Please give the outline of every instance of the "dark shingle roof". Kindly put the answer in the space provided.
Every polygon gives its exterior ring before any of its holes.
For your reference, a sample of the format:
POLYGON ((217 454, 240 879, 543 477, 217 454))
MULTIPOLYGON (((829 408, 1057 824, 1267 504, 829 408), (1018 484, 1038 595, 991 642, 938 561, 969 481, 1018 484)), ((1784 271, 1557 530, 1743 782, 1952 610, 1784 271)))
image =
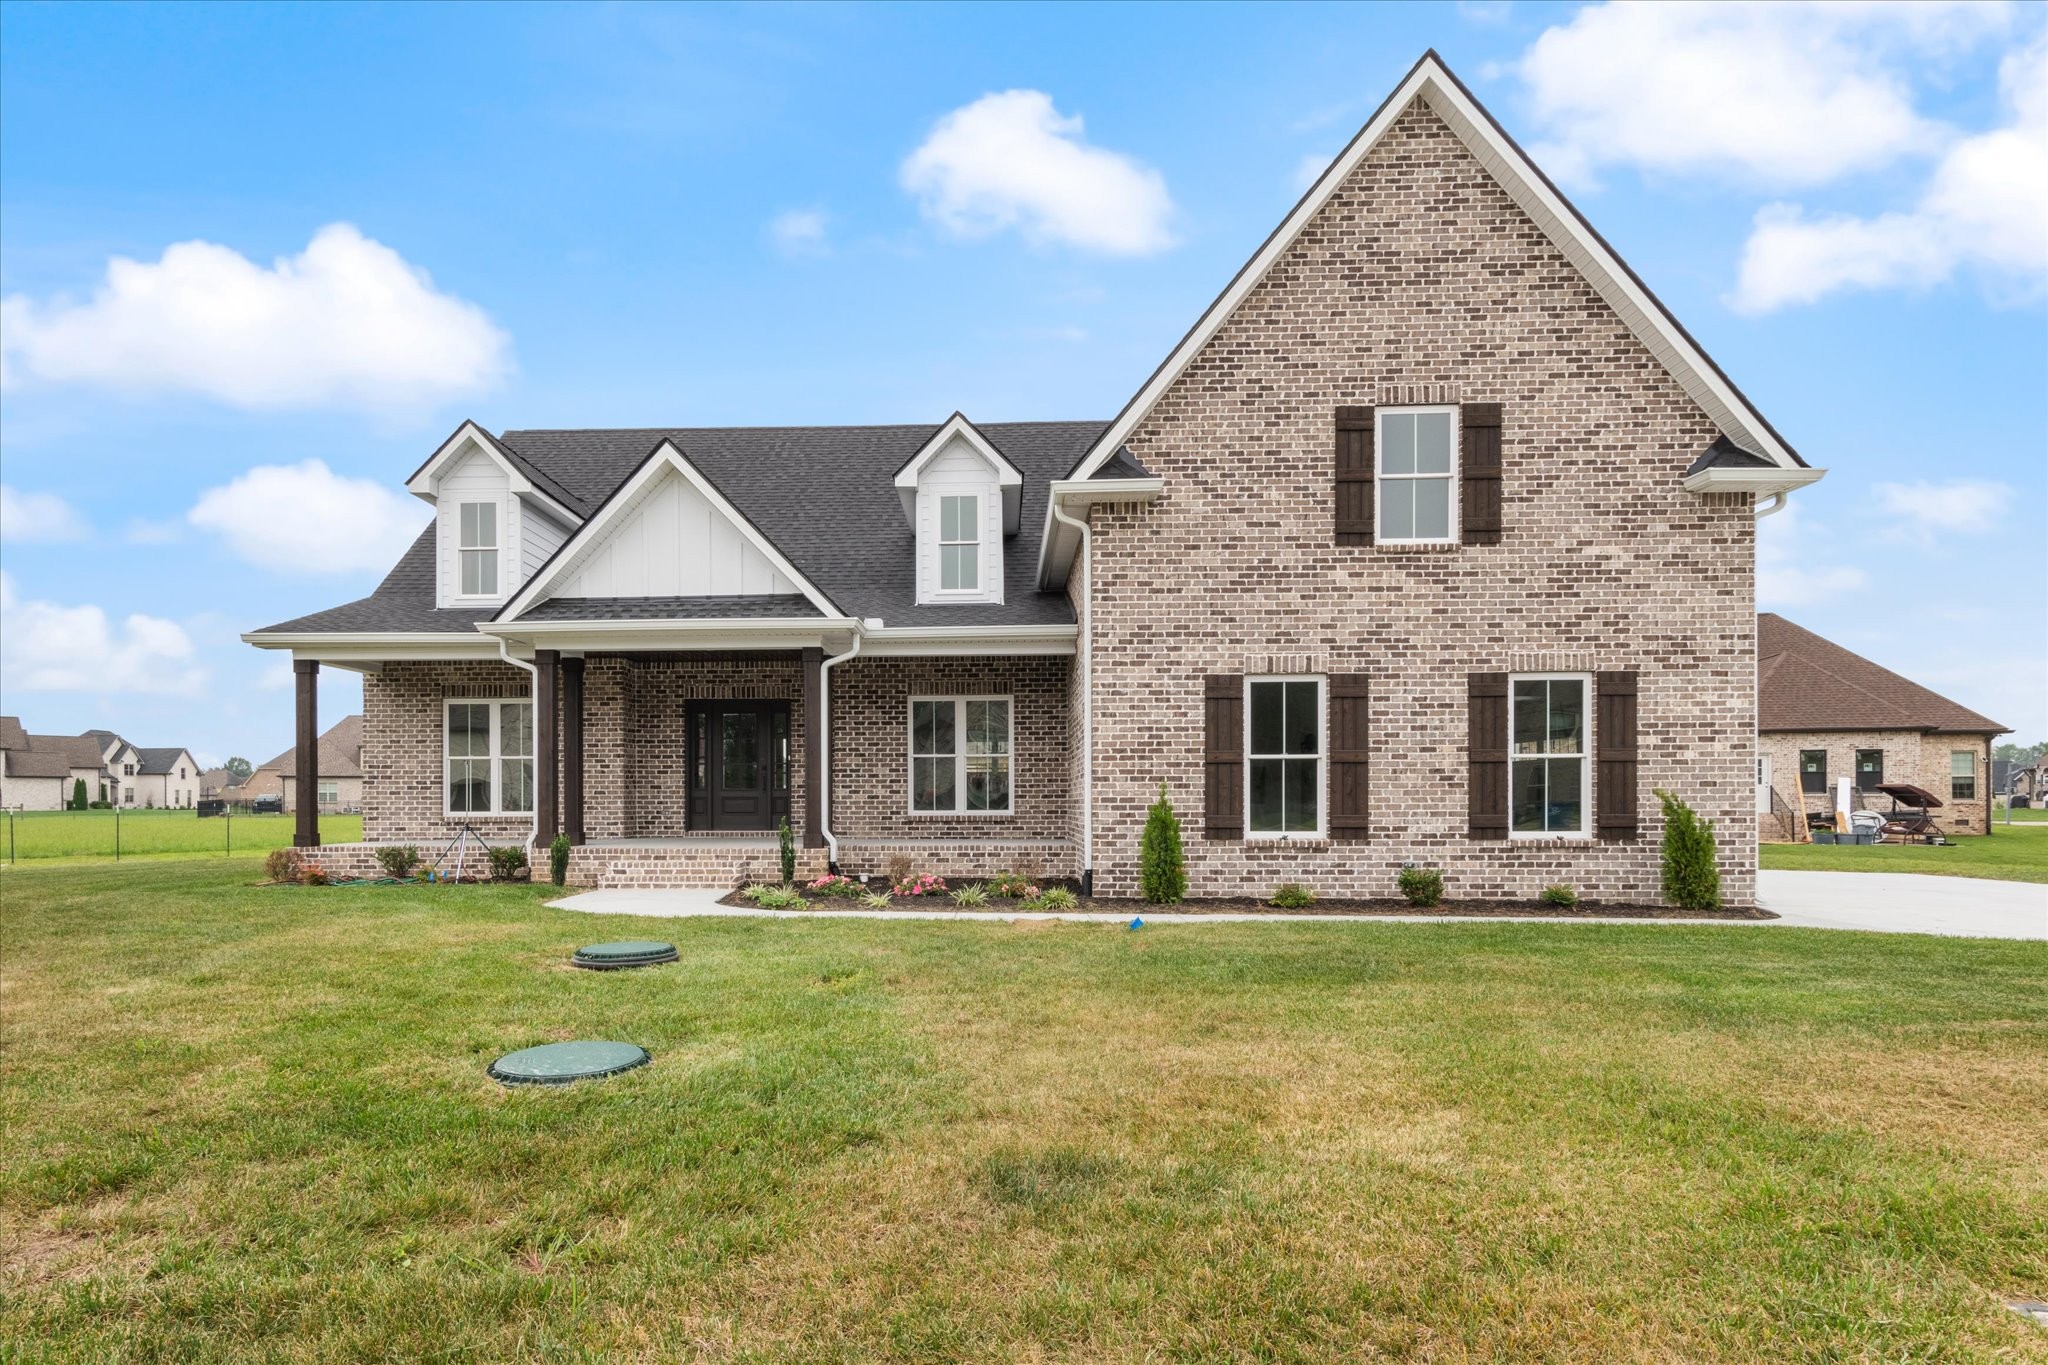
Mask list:
POLYGON ((822 613, 802 594, 787 595, 617 598, 554 598, 539 604, 520 615, 522 621, 654 620, 818 617, 822 613))
POLYGON ((30 749, 63 755, 71 768, 100 769, 105 765, 104 751, 115 737, 107 731, 90 731, 72 736, 32 735, 26 736, 30 749))
POLYGON ((1765 612, 1758 617, 1758 727, 1761 732, 1875 730, 1913 730, 1975 734, 2007 733, 2003 726, 1776 615, 1765 612))
POLYGON ((9 747, 3 751, 6 774, 13 777, 69 777, 71 765, 66 755, 60 751, 31 749, 23 747, 9 747))
POLYGON ((474 634, 475 623, 490 619, 496 607, 449 609, 435 607, 435 525, 429 524, 369 597, 263 628, 267 632, 410 632, 474 634))
MULTIPOLYGON (((342 719, 318 738, 318 778, 361 777, 360 755, 363 744, 363 717, 358 713, 342 719)), ((295 745, 259 767, 258 771, 273 771, 286 778, 296 777, 296 749, 295 745)))
POLYGON ((9 750, 27 749, 29 747, 26 732, 18 717, 0 715, 0 749, 9 750))
POLYGON ((152 748, 138 748, 138 774, 143 775, 168 775, 176 765, 181 757, 188 757, 186 749, 180 748, 152 748))
POLYGON ((1760 455, 1742 449, 1725 435, 1719 435, 1686 470, 1687 476, 1712 468, 1775 468, 1771 461, 1760 455))

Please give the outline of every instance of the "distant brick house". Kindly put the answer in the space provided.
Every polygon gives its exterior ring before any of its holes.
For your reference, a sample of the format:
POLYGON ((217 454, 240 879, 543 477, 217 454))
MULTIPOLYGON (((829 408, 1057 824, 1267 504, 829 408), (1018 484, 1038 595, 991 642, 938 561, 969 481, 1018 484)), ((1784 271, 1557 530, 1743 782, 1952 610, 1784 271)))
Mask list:
POLYGON ((1023 860, 1133 895, 1140 827, 1161 783, 1186 815, 1191 895, 1261 894, 1290 879, 1329 895, 1388 895, 1404 862, 1441 866, 1454 894, 1528 897, 1559 881, 1601 900, 1658 898, 1656 787, 1677 791, 1725 831, 1721 872, 1731 902, 1754 899, 1755 519, 1822 474, 1806 465, 1432 53, 1425 56, 1114 420, 812 428, 491 431, 465 422, 407 481, 437 518, 370 597, 245 635, 296 659, 301 774, 315 746, 315 679, 322 664, 363 672, 365 846, 328 850, 335 865, 367 864, 375 843, 444 840, 465 824, 496 841, 570 837, 576 881, 715 883, 773 866, 772 827, 789 819, 806 869, 874 873, 894 851, 944 875, 983 874, 1023 860))
POLYGON ((16 717, 0 717, 0 805, 21 809, 59 810, 70 804, 82 781, 87 801, 132 807, 187 808, 197 802, 199 769, 188 750, 181 748, 142 748, 105 729, 69 736, 27 734, 16 717))
POLYGON ((1768 841, 1797 838, 1805 815, 1832 813, 1839 779, 1850 776, 1857 809, 1888 810, 1893 800, 1875 789, 1881 784, 1909 784, 1929 792, 1944 804, 1932 814, 1943 831, 1984 834, 1989 828, 1993 743, 2007 728, 1772 613, 1758 616, 1758 812, 1760 837, 1768 841))
MULTIPOLYGON (((351 714, 319 737, 315 799, 321 814, 359 810, 363 800, 363 716, 351 714)), ((253 771, 247 780, 234 789, 234 801, 245 802, 264 796, 281 796, 285 812, 297 810, 297 750, 295 745, 253 771)))

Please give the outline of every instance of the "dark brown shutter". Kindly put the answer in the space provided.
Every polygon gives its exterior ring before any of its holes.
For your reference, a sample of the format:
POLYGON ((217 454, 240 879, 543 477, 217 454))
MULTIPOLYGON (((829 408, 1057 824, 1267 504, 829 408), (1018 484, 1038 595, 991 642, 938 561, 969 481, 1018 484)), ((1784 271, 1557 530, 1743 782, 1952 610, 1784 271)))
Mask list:
POLYGON ((1335 409, 1335 543, 1339 545, 1369 545, 1373 543, 1375 511, 1374 500, 1374 409, 1369 406, 1346 406, 1335 409))
POLYGON ((1331 839, 1361 841, 1368 838, 1369 760, 1369 682, 1366 674, 1334 674, 1329 677, 1329 830, 1331 839))
POLYGON ((1214 840, 1237 840, 1243 837, 1243 680, 1241 675, 1209 675, 1205 680, 1205 801, 1204 838, 1214 840))
POLYGON ((1509 818, 1508 774, 1508 675, 1504 673, 1475 673, 1468 675, 1468 747, 1469 753, 1468 836, 1477 839, 1503 839, 1508 836, 1509 818))
POLYGON ((1465 403, 1460 408, 1461 441, 1460 470, 1462 542, 1468 545, 1500 544, 1502 528, 1502 409, 1499 403, 1465 403))
POLYGON ((1638 696, 1635 671, 1597 673, 1596 767, 1597 771, 1595 795, 1597 837, 1602 840, 1632 840, 1638 836, 1637 759, 1638 696))

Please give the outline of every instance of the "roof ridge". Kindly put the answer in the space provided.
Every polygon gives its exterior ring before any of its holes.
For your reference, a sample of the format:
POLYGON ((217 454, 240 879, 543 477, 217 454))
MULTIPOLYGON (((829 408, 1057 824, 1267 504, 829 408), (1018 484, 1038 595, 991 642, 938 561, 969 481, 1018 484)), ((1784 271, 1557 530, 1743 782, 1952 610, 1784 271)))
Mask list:
MULTIPOLYGON (((602 433, 618 435, 631 434, 663 434, 684 431, 752 432, 771 431, 872 431, 936 428, 943 426, 953 414, 939 421, 917 421, 835 424, 828 423, 788 424, 692 425, 552 428, 506 428, 500 436, 602 433)), ((1068 426, 1107 425, 1108 419, 1092 418, 1066 419, 970 420, 976 427, 999 426, 1068 426)))

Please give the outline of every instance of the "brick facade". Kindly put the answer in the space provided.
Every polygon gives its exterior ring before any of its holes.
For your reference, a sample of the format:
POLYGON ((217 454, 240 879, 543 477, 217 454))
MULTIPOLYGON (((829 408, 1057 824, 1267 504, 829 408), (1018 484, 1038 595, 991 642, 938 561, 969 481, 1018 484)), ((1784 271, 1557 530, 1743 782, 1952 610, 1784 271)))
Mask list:
POLYGON ((501 662, 393 662, 363 677, 363 788, 364 840, 369 843, 411 842, 431 853, 453 839, 465 819, 490 843, 524 842, 531 830, 531 816, 448 816, 445 812, 445 701, 455 698, 512 699, 530 696, 530 678, 523 670, 501 662))
POLYGON ((1719 827, 1724 895, 1735 905, 1754 901, 1754 519, 1747 495, 1700 498, 1679 487, 1686 465, 1717 436, 1713 424, 1435 115, 1419 104, 1407 111, 1138 426, 1128 447, 1166 486, 1157 504, 1095 512, 1092 585, 1097 889, 1132 894, 1145 808, 1164 779, 1187 823, 1191 895, 1259 894, 1295 879, 1326 895, 1388 895, 1405 859, 1443 867, 1451 896, 1531 896, 1556 881, 1595 899, 1659 899, 1657 787, 1673 789, 1719 827), (1476 841, 1466 837, 1468 672, 1637 670, 1640 839, 1625 843, 1476 841), (1204 675, 1265 672, 1367 673, 1371 687, 1371 821, 1368 841, 1216 842, 1201 839, 1204 675), (1337 405, 1463 401, 1503 404, 1504 533, 1499 544, 1421 551, 1333 543, 1333 418, 1337 405))
MULTIPOLYGON (((1794 822, 1802 810, 1832 810, 1834 786, 1842 776, 1856 777, 1855 761, 1858 750, 1879 749, 1884 755, 1884 780, 1912 784, 1932 793, 1945 804, 1932 814, 1943 832, 1984 834, 1990 829, 1990 736, 1958 733, 1926 733, 1915 729, 1856 732, 1769 732, 1760 736, 1760 752, 1770 755, 1772 784, 1778 798, 1773 806, 1789 807, 1794 822), (1973 752, 1976 762, 1976 796, 1970 799, 1954 798, 1951 779, 1951 753, 1960 751, 1973 752), (1827 794, 1804 793, 1800 784, 1800 755, 1812 749, 1827 753, 1827 794)), ((1783 821, 1759 814, 1760 837, 1768 841, 1795 837, 1798 826, 1786 829, 1783 821)), ((1885 812, 1892 804, 1888 795, 1862 791, 1857 808, 1885 812)))

